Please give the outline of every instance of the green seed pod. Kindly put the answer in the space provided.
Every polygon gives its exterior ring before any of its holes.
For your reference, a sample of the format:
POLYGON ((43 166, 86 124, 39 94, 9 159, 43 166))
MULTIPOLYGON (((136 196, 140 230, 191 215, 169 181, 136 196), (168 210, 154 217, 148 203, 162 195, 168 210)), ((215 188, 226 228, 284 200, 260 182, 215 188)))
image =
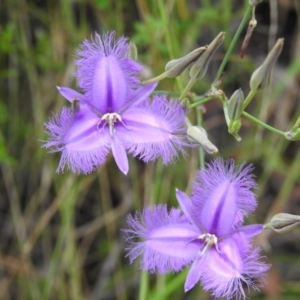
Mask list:
POLYGON ((262 90, 268 86, 269 86, 271 79, 271 72, 282 50, 284 42, 283 38, 279 39, 278 39, 276 43, 261 66, 253 72, 253 73, 250 80, 250 87, 252 91, 262 90))
POLYGON ((206 47, 201 47, 196 49, 184 56, 184 57, 172 60, 168 62, 165 68, 165 73, 166 77, 173 78, 178 76, 193 62, 199 58, 206 49, 206 47))
POLYGON ((228 116, 230 120, 238 120, 240 117, 243 111, 243 107, 244 97, 243 91, 241 89, 237 89, 230 98, 228 102, 228 116))
POLYGON ((223 42, 225 38, 225 32, 220 32, 216 38, 208 45, 206 49, 202 54, 193 64, 190 70, 189 74, 191 78, 192 79, 201 78, 205 75, 210 61, 213 55, 223 42))

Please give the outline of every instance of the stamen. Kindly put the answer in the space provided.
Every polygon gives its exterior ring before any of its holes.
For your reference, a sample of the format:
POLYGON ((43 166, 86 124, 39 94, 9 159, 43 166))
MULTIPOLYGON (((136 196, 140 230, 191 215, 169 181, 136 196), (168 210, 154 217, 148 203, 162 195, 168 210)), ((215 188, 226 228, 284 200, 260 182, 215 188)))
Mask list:
POLYGON ((101 121, 99 122, 97 126, 97 130, 98 130, 103 120, 104 122, 102 129, 106 124, 110 127, 109 128, 110 133, 112 136, 115 132, 115 124, 118 120, 125 128, 127 128, 124 123, 120 115, 116 113, 106 113, 101 117, 101 121))
POLYGON ((216 249, 216 250, 219 254, 220 251, 218 247, 218 238, 213 234, 205 233, 207 234, 203 234, 197 237, 199 238, 197 239, 204 240, 205 245, 203 249, 200 252, 199 250, 199 255, 201 256, 205 254, 211 247, 215 245, 216 249))

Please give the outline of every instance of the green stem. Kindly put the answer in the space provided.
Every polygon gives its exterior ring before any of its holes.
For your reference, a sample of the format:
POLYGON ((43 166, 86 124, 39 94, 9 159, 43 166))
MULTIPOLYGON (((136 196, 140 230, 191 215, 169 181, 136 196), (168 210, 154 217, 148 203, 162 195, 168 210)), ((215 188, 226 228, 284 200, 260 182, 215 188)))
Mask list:
POLYGON ((249 104, 257 92, 256 90, 251 90, 244 102, 243 105, 243 109, 244 111, 249 104))
MULTIPOLYGON (((159 0, 158 3, 159 10, 160 16, 163 22, 164 26, 165 35, 166 39, 166 42, 169 54, 171 60, 175 58, 174 52, 173 49, 172 40, 169 28, 167 17, 165 11, 164 5, 164 1, 163 0, 159 0)), ((176 77, 176 82, 179 89, 180 90, 184 89, 183 88, 183 85, 180 78, 178 77, 176 77)))
POLYGON ((279 130, 263 122, 249 114, 245 112, 243 112, 242 115, 244 116, 255 123, 273 132, 285 137, 285 132, 279 130))
POLYGON ((147 271, 142 271, 141 274, 141 278, 139 294, 139 300, 145 300, 147 299, 148 285, 148 275, 147 271))
POLYGON ((154 300, 160 300, 164 298, 170 299, 172 294, 178 289, 178 286, 183 286, 185 279, 186 281, 187 272, 187 268, 179 273, 176 274, 176 276, 173 276, 172 280, 169 280, 167 285, 166 285, 165 289, 158 290, 152 293, 149 299, 154 300))
POLYGON ((213 99, 213 97, 204 97, 206 98, 202 98, 202 99, 195 102, 189 105, 189 109, 196 107, 209 101, 213 99))
POLYGON ((181 102, 185 97, 186 95, 190 90, 195 83, 196 81, 196 79, 190 79, 190 80, 185 88, 182 93, 179 99, 181 102))
POLYGON ((238 39, 246 23, 250 16, 252 11, 252 8, 249 4, 249 6, 239 26, 238 30, 237 30, 233 39, 227 51, 219 69, 215 79, 215 82, 219 80, 224 69, 227 63, 235 45, 236 45, 238 39))
POLYGON ((294 130, 300 127, 300 116, 299 116, 293 127, 294 130))

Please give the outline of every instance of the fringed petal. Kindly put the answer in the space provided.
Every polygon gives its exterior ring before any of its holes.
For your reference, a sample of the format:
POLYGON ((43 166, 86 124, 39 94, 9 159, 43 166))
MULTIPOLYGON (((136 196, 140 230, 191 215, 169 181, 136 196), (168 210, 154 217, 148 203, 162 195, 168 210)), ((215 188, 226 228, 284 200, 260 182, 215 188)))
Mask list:
POLYGON ((121 135, 125 145, 129 152, 133 154, 133 156, 138 156, 146 162, 154 160, 159 157, 162 157, 164 163, 168 163, 178 156, 178 150, 183 152, 183 146, 185 146, 185 134, 186 130, 184 120, 185 112, 181 105, 177 102, 173 101, 168 102, 166 97, 160 97, 156 96, 151 104, 147 101, 146 101, 140 105, 129 108, 121 115, 125 126, 119 129, 123 131, 121 135))
POLYGON ((215 190, 207 198, 200 212, 200 218, 203 225, 207 232, 214 234, 218 236, 222 236, 228 233, 232 230, 234 222, 236 212, 237 208, 237 203, 236 205, 238 195, 236 195, 235 191, 232 185, 228 182, 225 181, 215 186, 215 190))
POLYGON ((253 288, 257 288, 253 281, 255 279, 262 276, 262 275, 268 268, 268 266, 260 262, 259 259, 258 249, 252 249, 249 243, 243 234, 239 233, 228 239, 223 240, 219 242, 218 249, 213 248, 201 259, 202 263, 202 270, 200 279, 204 288, 204 290, 212 292, 212 295, 218 298, 223 296, 227 299, 231 299, 235 296, 239 299, 245 299, 245 295, 242 284, 244 283, 253 288))
POLYGON ((129 216, 127 221, 131 229, 123 230, 127 233, 127 238, 131 243, 127 250, 131 262, 138 257, 142 255, 141 263, 141 267, 152 272, 157 271, 161 273, 165 273, 171 271, 178 271, 193 260, 198 251, 201 246, 202 242, 196 239, 200 234, 198 228, 188 222, 188 220, 183 216, 181 211, 177 209, 173 209, 168 213, 166 206, 158 205, 153 210, 146 208, 142 214, 137 213, 135 217, 129 216), (135 238, 139 238, 143 241, 134 241, 135 238))
POLYGON ((115 32, 110 32, 100 37, 97 33, 93 41, 85 40, 77 52, 78 58, 76 62, 78 69, 76 73, 80 87, 86 92, 86 96, 92 103, 93 107, 97 108, 102 113, 114 112, 120 109, 124 104, 129 94, 138 86, 139 82, 137 75, 141 70, 141 66, 126 55, 129 48, 126 38, 122 37, 115 41, 115 32))
POLYGON ((92 86, 92 93, 91 104, 101 112, 104 113, 114 112, 123 106, 127 97, 127 87, 124 75, 122 70, 121 70, 118 62, 114 56, 108 56, 100 59, 95 67, 93 82, 92 86))
POLYGON ((224 162, 222 159, 216 159, 204 169, 199 171, 196 182, 194 185, 192 199, 196 210, 199 211, 199 216, 201 220, 204 216, 204 221, 211 226, 212 222, 220 224, 220 234, 226 234, 225 229, 221 229, 221 222, 226 227, 226 231, 230 227, 230 223, 235 226, 239 224, 243 221, 243 217, 251 212, 253 212, 257 205, 254 193, 250 190, 256 187, 256 184, 250 172, 253 169, 251 165, 245 166, 244 164, 237 168, 235 168, 233 160, 228 160, 224 162), (233 219, 223 223, 226 218, 223 209, 224 209, 229 213, 228 218, 233 215, 233 219), (220 214, 223 215, 222 221, 218 221, 216 220, 220 214), (204 211, 210 214, 205 216, 204 211), (222 206, 222 211, 217 207, 222 206), (213 221, 210 219, 216 219, 213 221))
POLYGON ((82 110, 74 115, 70 108, 64 108, 60 115, 56 115, 45 125, 50 138, 43 146, 51 149, 51 152, 55 152, 62 151, 62 155, 60 161, 57 172, 62 172, 66 165, 71 171, 77 173, 82 173, 86 174, 92 172, 95 168, 100 166, 104 163, 110 149, 110 138, 108 133, 108 129, 97 129, 97 125, 99 120, 93 113, 86 110, 82 110))

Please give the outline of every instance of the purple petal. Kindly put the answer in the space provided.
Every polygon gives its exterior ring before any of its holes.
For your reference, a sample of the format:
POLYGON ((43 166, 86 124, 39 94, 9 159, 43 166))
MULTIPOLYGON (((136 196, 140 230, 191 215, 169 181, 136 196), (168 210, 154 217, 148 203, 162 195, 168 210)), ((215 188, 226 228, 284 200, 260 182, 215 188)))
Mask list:
POLYGON ((127 175, 129 168, 128 160, 126 152, 124 147, 122 143, 117 137, 116 134, 113 138, 111 146, 112 148, 112 152, 116 163, 121 171, 126 175, 127 175))
POLYGON ((96 64, 93 83, 92 88, 92 97, 91 104, 101 112, 103 113, 110 112, 114 112, 123 106, 126 99, 127 93, 127 88, 125 79, 123 71, 121 70, 118 62, 114 56, 109 56, 101 58, 96 64))
POLYGON ((86 174, 92 172, 97 167, 101 166, 105 161, 110 149, 110 137, 107 129, 96 129, 99 122, 99 117, 98 117, 87 109, 82 109, 74 115, 70 109, 64 108, 60 115, 55 115, 53 119, 46 124, 46 128, 50 137, 43 147, 50 148, 52 152, 63 151, 57 172, 62 172, 65 166, 66 166, 75 173, 79 173, 81 172, 86 174))
POLYGON ((235 236, 229 239, 221 240, 218 245, 220 251, 217 251, 214 246, 202 260, 202 273, 200 279, 205 291, 211 291, 214 297, 226 297, 228 300, 234 297, 241 298, 245 297, 242 284, 243 282, 256 289, 253 279, 261 277, 262 275, 269 267, 259 261, 258 249, 253 250, 243 234, 236 234, 235 236))
POLYGON ((183 151, 184 142, 185 122, 184 123, 185 112, 181 106, 181 105, 173 101, 168 102, 165 97, 154 97, 153 101, 150 105, 147 101, 136 107, 135 106, 128 109, 121 115, 126 128, 120 126, 121 133, 126 149, 134 155, 139 157, 146 162, 153 160, 161 156, 165 164, 173 160, 177 155, 177 151, 183 151))
POLYGON ((85 40, 77 52, 78 56, 76 62, 78 69, 75 75, 78 77, 79 85, 86 93, 87 98, 90 99, 92 106, 96 108, 103 113, 116 112, 123 106, 128 96, 138 86, 139 82, 137 75, 141 70, 141 66, 126 55, 129 48, 126 38, 123 37, 115 40, 115 32, 110 32, 101 38, 97 33, 92 41, 85 40))
POLYGON ((70 108, 66 108, 64 107, 61 113, 62 114, 54 114, 53 118, 50 119, 49 122, 45 123, 46 131, 50 137, 49 139, 44 145, 45 148, 50 148, 52 153, 53 152, 61 151, 63 146, 63 138, 67 132, 74 122, 74 116, 70 108))
POLYGON ((237 243, 240 242, 236 239, 230 238, 223 240, 219 241, 218 246, 218 251, 215 246, 211 248, 208 254, 209 256, 207 264, 210 270, 211 270, 219 276, 227 278, 236 278, 240 277, 243 269, 243 259, 240 252, 244 253, 242 248, 242 252, 239 247, 237 243))
POLYGON ((100 120, 99 116, 98 116, 88 109, 81 110, 74 117, 74 121, 72 125, 66 133, 64 137, 63 142, 66 148, 72 151, 83 152, 93 150, 102 146, 110 144, 110 140, 107 127, 102 128, 100 124, 100 120))
POLYGON ((184 288, 185 292, 186 292, 193 288, 197 283, 200 280, 201 274, 202 265, 201 267, 202 259, 203 258, 199 257, 193 263, 190 269, 185 282, 184 288))
POLYGON ((153 91, 156 87, 158 83, 159 82, 155 82, 153 83, 145 85, 142 85, 139 89, 134 92, 130 99, 130 101, 126 102, 126 104, 117 112, 120 114, 122 113, 133 105, 136 106, 148 99, 148 98, 153 91))
POLYGON ((197 218, 195 218, 194 214, 192 201, 190 199, 185 193, 177 189, 176 190, 176 197, 182 210, 184 214, 190 222, 192 224, 199 228, 199 230, 203 233, 205 233, 205 231, 202 227, 202 224, 199 224, 197 218))
POLYGON ((57 85, 57 88, 60 94, 69 101, 72 102, 75 100, 73 99, 77 99, 81 102, 84 102, 84 96, 78 92, 70 88, 66 87, 58 87, 57 85))
MULTIPOLYGON (((203 256, 197 258, 194 262, 188 274, 185 284, 185 291, 187 291, 194 287, 196 283, 200 280, 204 279, 205 284, 203 283, 205 290, 208 290, 207 285, 212 284, 210 281, 215 281, 214 284, 218 285, 218 289, 227 289, 230 284, 230 281, 233 281, 237 278, 241 278, 244 265, 243 264, 243 258, 241 253, 245 250, 247 250, 247 243, 245 249, 240 250, 235 240, 233 238, 229 239, 223 240, 218 243, 217 248, 214 246, 207 251, 203 256)), ((245 246, 244 241, 242 241, 241 247, 245 246)))
POLYGON ((260 224, 252 224, 254 225, 249 225, 239 228, 239 232, 240 232, 244 233, 246 237, 250 239, 251 238, 261 233, 264 229, 264 225, 260 224))
POLYGON ((237 196, 233 187, 230 183, 226 181, 216 186, 215 185, 215 190, 210 194, 205 203, 201 211, 200 216, 204 227, 208 233, 215 234, 218 236, 222 236, 230 232, 233 226, 234 222, 235 215, 237 207, 236 204, 237 200, 237 196))
POLYGON ((244 234, 247 239, 250 239, 255 236, 261 233, 264 229, 264 225, 260 224, 252 224, 254 225, 249 225, 240 227, 236 229, 236 228, 234 229, 229 233, 225 235, 218 237, 222 239, 229 238, 234 235, 238 233, 240 233, 244 234))
POLYGON ((198 173, 197 181, 194 186, 192 198, 195 210, 200 211, 199 217, 205 227, 209 231, 218 232, 218 235, 224 235, 231 232, 230 227, 234 226, 240 223, 245 215, 253 211, 256 206, 255 194, 251 191, 256 185, 250 173, 252 167, 242 165, 236 169, 233 160, 228 160, 224 162, 220 158, 210 163, 206 169, 202 170, 198 173))
POLYGON ((180 210, 174 209, 168 213, 166 206, 158 205, 152 209, 146 208, 142 214, 137 213, 134 218, 129 216, 127 221, 130 227, 126 232, 131 243, 130 247, 127 249, 131 262, 139 256, 142 256, 142 268, 151 271, 157 271, 161 273, 165 273, 171 271, 177 271, 191 262, 197 253, 201 246, 202 242, 196 239, 200 233, 197 227, 189 223, 180 210), (134 238, 140 238, 144 241, 138 242, 134 242, 134 238))

